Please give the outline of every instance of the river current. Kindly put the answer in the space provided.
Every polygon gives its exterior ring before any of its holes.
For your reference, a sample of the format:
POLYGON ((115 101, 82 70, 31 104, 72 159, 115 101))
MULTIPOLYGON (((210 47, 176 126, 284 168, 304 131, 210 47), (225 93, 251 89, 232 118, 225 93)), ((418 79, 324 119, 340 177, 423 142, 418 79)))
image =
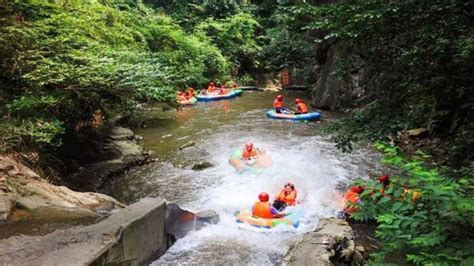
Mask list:
MULTIPOLYGON (((230 100, 197 104, 179 111, 158 111, 150 113, 145 120, 146 127, 133 130, 144 138, 144 146, 158 154, 159 162, 134 169, 109 185, 110 194, 120 200, 129 203, 148 196, 164 198, 168 201, 177 203, 182 207, 195 211, 211 209, 219 214, 221 222, 190 233, 178 241, 159 259, 152 265, 212 265, 235 264, 270 265, 279 264, 289 248, 303 233, 313 230, 321 217, 335 216, 340 208, 340 193, 349 179, 377 174, 381 169, 379 154, 367 148, 357 147, 353 153, 345 154, 337 150, 327 134, 321 132, 320 128, 333 119, 337 119, 337 115, 327 112, 322 112, 322 123, 297 123, 268 119, 265 114, 277 93, 267 92, 244 92, 243 96, 230 100), (236 223, 234 214, 237 210, 248 208, 256 201, 259 192, 266 192, 275 196, 287 181, 293 182, 296 186, 304 215, 298 228, 280 226, 269 230, 236 223), (239 174, 228 162, 231 152, 250 140, 258 147, 266 150, 272 158, 274 165, 260 174, 239 174), (207 161, 214 166, 198 172, 192 169, 192 165, 207 161), (196 142, 194 146, 182 149, 178 148, 191 141, 196 142)), ((297 97, 307 100, 303 93, 287 92, 284 101, 289 104, 297 97)))

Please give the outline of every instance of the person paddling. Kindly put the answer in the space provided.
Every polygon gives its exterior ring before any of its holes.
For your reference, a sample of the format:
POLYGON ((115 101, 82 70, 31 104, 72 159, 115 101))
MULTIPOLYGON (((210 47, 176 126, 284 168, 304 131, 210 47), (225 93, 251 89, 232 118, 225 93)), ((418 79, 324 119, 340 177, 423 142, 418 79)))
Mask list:
POLYGON ((275 108, 275 112, 277 113, 284 114, 291 114, 291 111, 284 107, 283 96, 278 94, 273 103, 273 107, 275 108))

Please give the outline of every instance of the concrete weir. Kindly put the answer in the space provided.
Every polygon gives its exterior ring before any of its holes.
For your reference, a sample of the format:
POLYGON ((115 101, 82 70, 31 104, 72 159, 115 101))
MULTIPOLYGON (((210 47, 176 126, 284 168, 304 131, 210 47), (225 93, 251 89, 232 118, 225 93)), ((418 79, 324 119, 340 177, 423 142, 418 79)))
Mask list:
POLYGON ((0 265, 142 265, 156 258, 166 251, 165 219, 166 203, 163 199, 146 198, 125 208, 96 224, 88 226, 80 226, 65 230, 59 230, 44 236, 14 236, 0 241, 0 265))

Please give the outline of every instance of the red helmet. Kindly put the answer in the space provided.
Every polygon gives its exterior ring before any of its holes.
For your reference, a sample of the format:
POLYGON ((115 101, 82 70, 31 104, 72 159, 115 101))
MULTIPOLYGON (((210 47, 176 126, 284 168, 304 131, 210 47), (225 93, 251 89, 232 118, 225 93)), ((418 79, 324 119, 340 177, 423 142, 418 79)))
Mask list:
POLYGON ((389 180, 389 176, 385 175, 380 176, 378 178, 378 182, 383 183, 388 182, 389 180))
POLYGON ((295 101, 296 105, 297 104, 302 102, 300 98, 296 98, 295 101))
POLYGON ((245 144, 245 149, 248 150, 252 150, 253 148, 253 143, 249 142, 245 144))
POLYGON ((277 95, 277 97, 275 97, 279 100, 282 100, 283 98, 283 96, 281 95, 277 95))
POLYGON ((355 186, 351 188, 351 191, 358 194, 362 193, 364 190, 364 188, 360 186, 355 186))
POLYGON ((269 200, 269 194, 265 192, 261 192, 263 193, 260 193, 258 197, 261 202, 268 202, 269 200))

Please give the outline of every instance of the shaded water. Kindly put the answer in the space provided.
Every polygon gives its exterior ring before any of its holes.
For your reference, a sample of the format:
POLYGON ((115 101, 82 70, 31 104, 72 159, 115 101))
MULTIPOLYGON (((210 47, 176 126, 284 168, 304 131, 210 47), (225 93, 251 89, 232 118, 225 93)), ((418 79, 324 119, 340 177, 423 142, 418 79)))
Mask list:
MULTIPOLYGON (((211 209, 219 213, 221 219, 219 223, 191 233, 179 240, 154 265, 197 264, 278 264, 290 246, 302 233, 312 230, 317 224, 319 217, 337 215, 340 202, 335 188, 349 179, 359 176, 364 177, 370 174, 377 174, 379 155, 369 150, 359 148, 352 154, 344 154, 335 149, 330 137, 320 132, 320 128, 328 121, 337 117, 330 113, 322 113, 323 123, 297 123, 268 119, 265 114, 276 94, 267 92, 245 92, 243 96, 233 100, 207 103, 199 103, 180 112, 156 112, 151 114, 144 129, 135 129, 136 133, 144 137, 146 148, 156 151, 160 161, 131 171, 109 185, 109 193, 120 200, 132 202, 146 196, 161 197, 195 211, 211 209), (264 190, 274 196, 288 180, 296 184, 301 205, 305 210, 305 214, 298 228, 279 227, 269 230, 236 223, 234 214, 237 210, 250 207, 257 199, 257 195, 264 190), (253 141, 257 147, 267 150, 273 160, 273 166, 259 175, 239 174, 227 163, 232 151, 247 141, 253 141), (198 172, 191 170, 193 165, 203 161, 210 162, 215 166, 198 172), (190 141, 195 141, 197 145, 181 150, 177 148, 190 141)), ((305 98, 303 94, 292 92, 285 96, 285 102, 290 103, 296 97, 305 98)))

